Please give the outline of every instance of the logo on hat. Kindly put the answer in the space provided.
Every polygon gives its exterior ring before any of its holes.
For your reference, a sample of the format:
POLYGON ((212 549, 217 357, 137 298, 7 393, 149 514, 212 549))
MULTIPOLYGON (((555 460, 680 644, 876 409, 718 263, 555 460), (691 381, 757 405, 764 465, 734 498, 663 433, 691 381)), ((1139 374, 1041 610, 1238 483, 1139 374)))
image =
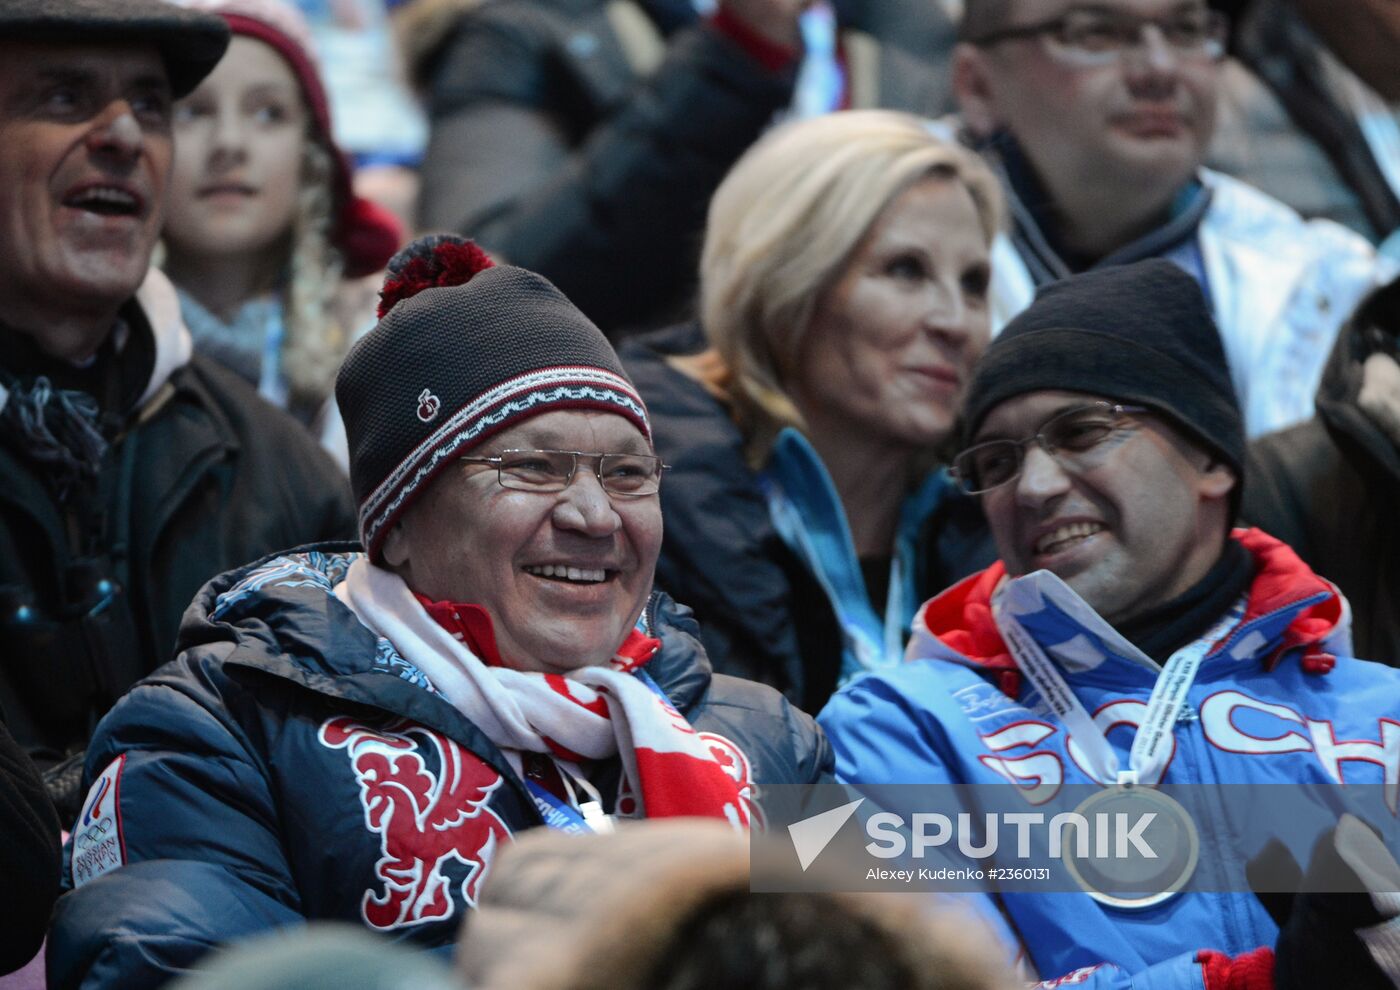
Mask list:
POLYGON ((426 387, 418 396, 417 416, 424 423, 431 422, 437 415, 441 407, 441 400, 426 387))

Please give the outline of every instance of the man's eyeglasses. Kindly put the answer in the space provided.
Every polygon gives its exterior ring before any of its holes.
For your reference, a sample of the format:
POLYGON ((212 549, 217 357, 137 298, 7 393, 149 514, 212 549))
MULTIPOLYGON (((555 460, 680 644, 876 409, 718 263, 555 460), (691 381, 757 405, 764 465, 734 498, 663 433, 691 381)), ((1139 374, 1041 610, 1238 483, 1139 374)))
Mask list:
POLYGON ((1140 414, 1149 411, 1142 407, 1100 402, 1094 402, 1059 413, 1045 422, 1034 435, 1021 440, 998 439, 977 444, 961 452, 953 459, 951 471, 963 490, 971 494, 983 493, 1004 485, 1018 477, 1023 467, 1026 446, 1034 442, 1064 467, 1073 470, 1093 467, 1094 449, 1123 428, 1130 414, 1140 414))
POLYGON ((1159 32, 1164 43, 1181 58, 1217 60, 1224 56, 1227 25, 1226 17, 1218 11, 1205 9, 1185 9, 1161 18, 1145 18, 1123 13, 1094 9, 1071 9, 1058 17, 1038 23, 994 30, 969 42, 978 46, 987 46, 1014 39, 1040 39, 1048 54, 1068 64, 1089 67, 1111 64, 1146 43, 1145 30, 1150 27, 1159 32))
POLYGON ((595 474, 604 490, 613 495, 633 497, 653 495, 658 492, 662 473, 667 467, 657 456, 639 454, 611 453, 602 454, 572 451, 511 449, 495 457, 461 457, 460 462, 489 464, 496 467, 499 485, 508 489, 539 492, 556 492, 565 490, 571 483, 580 458, 593 462, 595 474))

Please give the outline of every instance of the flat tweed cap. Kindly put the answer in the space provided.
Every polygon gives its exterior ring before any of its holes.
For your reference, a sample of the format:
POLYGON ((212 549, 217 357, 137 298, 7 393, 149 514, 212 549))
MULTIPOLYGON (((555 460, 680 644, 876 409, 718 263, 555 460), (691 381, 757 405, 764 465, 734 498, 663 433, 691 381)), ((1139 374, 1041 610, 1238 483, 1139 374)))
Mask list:
POLYGON ((1153 259, 1079 274, 1044 287, 1026 310, 1010 321, 986 350, 974 375, 965 404, 965 440, 970 443, 985 417, 999 404, 1023 394, 1044 390, 1076 391, 1142 405, 1164 414, 1224 459, 1241 478, 1246 445, 1243 422, 1217 326, 1196 280, 1170 261, 1153 259))
POLYGON ((174 97, 180 97, 190 93, 218 62, 227 48, 230 30, 221 18, 184 9, 164 0, 0 0, 0 40, 30 40, 60 44, 96 42, 124 45, 154 44, 166 67, 174 97))
MULTIPOLYGON (((650 440, 650 429, 644 405, 603 333, 544 277, 520 268, 496 265, 474 273, 464 284, 425 288, 396 302, 375 327, 354 346, 339 373, 335 391, 348 435, 352 486, 358 502, 362 542, 377 563, 384 536, 399 517, 442 469, 494 434, 532 416, 564 408, 597 409, 624 415, 650 440)), ((405 249, 390 265, 391 281, 401 258, 418 250, 422 241, 405 249)))

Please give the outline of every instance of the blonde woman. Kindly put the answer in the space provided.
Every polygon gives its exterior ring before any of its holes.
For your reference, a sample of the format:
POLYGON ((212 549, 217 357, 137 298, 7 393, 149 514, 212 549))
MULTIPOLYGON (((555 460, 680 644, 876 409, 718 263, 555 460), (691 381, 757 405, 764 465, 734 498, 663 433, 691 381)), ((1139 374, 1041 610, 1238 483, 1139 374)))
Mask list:
POLYGON ((941 451, 952 435, 970 369, 988 340, 989 245, 1000 221, 1000 200, 993 177, 973 156, 934 137, 915 117, 887 111, 851 111, 776 129, 740 159, 711 200, 701 266, 700 324, 660 332, 625 347, 623 356, 654 417, 657 450, 673 468, 661 498, 668 525, 657 581, 697 613, 706 647, 717 668, 772 684, 813 712, 842 680, 899 659, 913 609, 933 592, 994 559, 976 504, 961 496, 939 468, 941 451))
POLYGON ((165 269, 180 290, 182 310, 198 349, 228 366, 322 435, 335 452, 339 425, 326 403, 337 370, 361 322, 371 322, 373 313, 344 306, 346 280, 379 271, 396 248, 400 232, 388 214, 352 194, 348 165, 332 140, 327 97, 310 54, 308 30, 298 11, 277 0, 197 0, 188 4, 223 16, 234 34, 226 56, 202 85, 177 105, 175 118, 176 156, 164 235, 165 269))

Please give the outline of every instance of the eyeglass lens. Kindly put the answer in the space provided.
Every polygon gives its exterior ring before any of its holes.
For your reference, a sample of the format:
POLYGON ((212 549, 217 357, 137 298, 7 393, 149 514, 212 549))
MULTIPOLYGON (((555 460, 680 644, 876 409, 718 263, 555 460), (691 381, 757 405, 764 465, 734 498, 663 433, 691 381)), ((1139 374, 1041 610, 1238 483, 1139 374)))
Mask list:
POLYGON ((1182 11, 1163 19, 1147 19, 1101 12, 1080 10, 1068 12, 1057 24, 1058 29, 1050 33, 1049 38, 1062 49, 1087 56, 1114 58, 1143 43, 1143 30, 1150 25, 1159 29, 1166 44, 1179 52, 1216 57, 1222 53, 1223 21, 1217 13, 1207 10, 1196 9, 1182 11))
POLYGON ((658 491, 661 469, 660 458, 649 455, 614 453, 590 454, 566 451, 532 450, 509 450, 502 453, 499 463, 499 479, 503 487, 541 491, 561 491, 571 482, 579 457, 597 461, 596 474, 603 488, 609 492, 622 495, 645 495, 658 491))
POLYGON ((955 466, 966 490, 973 493, 983 492, 1009 482, 1019 474, 1023 464, 1025 445, 1037 441, 1049 453, 1067 456, 1074 462, 1075 455, 1089 451, 1105 440, 1113 433, 1122 418, 1112 406, 1104 405, 1069 410, 1047 421, 1034 436, 1023 441, 999 440, 977 445, 960 454, 955 460, 955 466))

